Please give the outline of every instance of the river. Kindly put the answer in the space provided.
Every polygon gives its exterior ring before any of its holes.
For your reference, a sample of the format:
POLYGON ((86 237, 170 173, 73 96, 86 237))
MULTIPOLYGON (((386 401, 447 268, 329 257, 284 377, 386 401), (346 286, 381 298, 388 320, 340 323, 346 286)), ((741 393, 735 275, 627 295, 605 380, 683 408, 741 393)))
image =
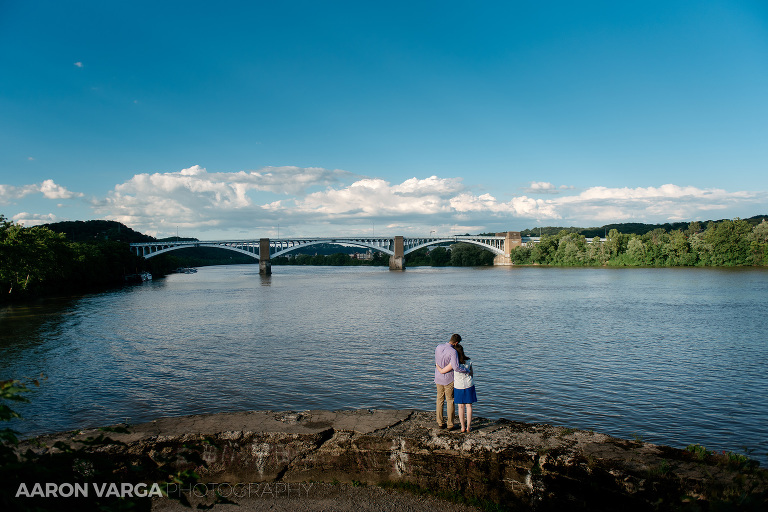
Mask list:
POLYGON ((31 396, 31 403, 16 407, 26 418, 10 425, 25 435, 124 422, 135 423, 166 416, 258 409, 289 410, 365 408, 399 408, 434 409, 433 348, 457 331, 476 369, 476 415, 581 428, 678 447, 699 443, 712 450, 745 453, 768 464, 768 320, 768 271, 761 269, 672 268, 668 269, 605 269, 518 267, 466 268, 411 268, 399 273, 380 267, 311 267, 273 266, 273 276, 259 277, 257 264, 201 268, 197 274, 180 274, 105 293, 51 299, 0 308, 0 379, 47 376, 31 396))

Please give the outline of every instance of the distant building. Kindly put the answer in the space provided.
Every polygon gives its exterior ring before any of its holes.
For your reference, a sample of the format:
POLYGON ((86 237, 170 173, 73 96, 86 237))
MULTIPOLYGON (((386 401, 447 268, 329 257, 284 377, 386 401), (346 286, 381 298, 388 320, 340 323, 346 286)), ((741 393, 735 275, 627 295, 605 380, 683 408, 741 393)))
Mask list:
POLYGON ((370 250, 365 253, 354 253, 349 256, 353 259, 362 260, 372 260, 373 258, 373 254, 372 250, 370 250))

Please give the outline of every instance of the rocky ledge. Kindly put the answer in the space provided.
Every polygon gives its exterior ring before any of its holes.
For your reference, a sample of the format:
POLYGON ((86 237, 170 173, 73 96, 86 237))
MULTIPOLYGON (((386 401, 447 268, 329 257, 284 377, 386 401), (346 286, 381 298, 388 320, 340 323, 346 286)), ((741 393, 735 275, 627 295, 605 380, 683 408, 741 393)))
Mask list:
MULTIPOLYGON (((598 433, 540 424, 476 418, 470 434, 436 428, 433 413, 407 410, 314 411, 294 412, 256 411, 168 418, 113 429, 108 436, 123 444, 100 446, 116 462, 131 464, 149 458, 166 460, 196 444, 204 464, 194 458, 178 459, 175 463, 179 469, 195 469, 204 482, 338 482, 375 484, 390 482, 473 497, 514 510, 707 510, 722 505, 768 510, 768 472, 742 458, 711 454, 703 450, 683 450, 637 441, 621 439, 598 433)), ((53 446, 57 441, 74 442, 101 433, 95 429, 37 438, 38 446, 53 446)))

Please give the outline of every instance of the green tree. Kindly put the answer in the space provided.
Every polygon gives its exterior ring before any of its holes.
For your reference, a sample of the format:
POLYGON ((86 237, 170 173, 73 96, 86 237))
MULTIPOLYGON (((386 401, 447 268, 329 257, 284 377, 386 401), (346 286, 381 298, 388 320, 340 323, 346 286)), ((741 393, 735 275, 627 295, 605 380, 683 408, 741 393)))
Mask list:
POLYGON ((689 223, 688 227, 686 230, 685 234, 690 235, 700 233, 704 230, 703 229, 700 222, 696 221, 689 223))
POLYGON ((644 256, 641 263, 645 265, 662 266, 667 266, 669 234, 664 228, 657 228, 641 236, 645 249, 644 256))
POLYGON ((629 243, 629 235, 620 233, 615 229, 611 229, 609 232, 605 243, 607 252, 609 259, 614 258, 626 252, 628 241, 629 243))
POLYGON ((531 263, 531 256, 532 248, 525 245, 524 246, 514 247, 510 254, 511 261, 515 264, 527 264, 531 263))
POLYGON ((555 238, 558 239, 557 244, 557 249, 554 254, 554 258, 553 262, 558 265, 571 266, 582 266, 586 259, 586 244, 585 237, 576 233, 570 233, 562 230, 555 238))
POLYGON ((411 253, 407 257, 407 266, 426 266, 431 265, 431 263, 429 254, 429 250, 426 246, 411 253))
POLYGON ((458 243, 451 247, 450 265, 455 266, 485 266, 493 264, 494 255, 489 251, 483 249, 473 244, 465 243, 458 243))
POLYGON ((554 235, 543 235, 531 252, 531 259, 534 263, 545 264, 552 264, 555 260, 561 234, 567 234, 567 231, 561 231, 560 234, 554 235))
POLYGON ((669 240, 665 249, 668 257, 667 262, 668 266, 691 266, 696 264, 697 256, 691 249, 688 238, 683 231, 676 230, 669 233, 669 240))
POLYGON ((750 244, 750 256, 752 264, 757 265, 768 265, 768 221, 764 220, 753 228, 749 238, 750 244))
POLYGON ((96 287, 102 287, 122 284, 124 275, 141 271, 145 264, 143 259, 131 253, 127 244, 103 239, 87 243, 68 242, 63 234, 53 232, 45 227, 26 228, 8 221, 0 215, 0 286, 8 292, 2 295, 2 300, 60 291, 74 292, 96 287))
POLYGON ((348 254, 340 253, 336 253, 326 257, 326 264, 334 266, 343 266, 351 264, 351 259, 348 254))
POLYGON ((605 265, 608 259, 606 247, 600 238, 596 236, 592 239, 591 243, 587 245, 585 257, 586 258, 585 263, 591 265, 605 265))
POLYGON ((643 265, 646 261, 646 246, 641 238, 633 235, 629 240, 627 246, 626 255, 634 265, 643 265))
POLYGON ((709 245, 711 252, 709 264, 715 266, 736 266, 749 264, 750 246, 749 236, 752 231, 750 224, 744 220, 736 219, 733 221, 725 220, 716 224, 711 223, 704 233, 704 238, 709 245))
POLYGON ((14 224, 9 225, 3 221, 3 229, 0 235, 0 279, 7 288, 9 294, 19 291, 23 293, 39 288, 46 281, 64 278, 63 265, 71 256, 68 244, 63 236, 41 227, 27 228, 14 224))
POLYGON ((444 247, 439 247, 439 246, 432 249, 429 253, 429 258, 431 266, 445 266, 449 264, 452 256, 452 252, 444 247))

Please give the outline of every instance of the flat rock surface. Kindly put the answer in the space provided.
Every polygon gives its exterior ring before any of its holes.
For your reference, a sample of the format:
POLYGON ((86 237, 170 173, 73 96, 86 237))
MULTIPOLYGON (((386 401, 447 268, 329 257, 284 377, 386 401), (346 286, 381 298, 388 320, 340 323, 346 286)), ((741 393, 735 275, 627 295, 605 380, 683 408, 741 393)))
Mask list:
MULTIPOLYGON (((409 410, 363 410, 336 411, 318 410, 296 412, 250 411, 161 418, 145 423, 128 426, 131 433, 125 434, 110 433, 110 437, 126 443, 157 436, 183 436, 189 434, 207 434, 227 432, 274 432, 294 434, 315 434, 330 429, 368 434, 395 425, 409 418, 413 412, 409 410)), ((98 434, 98 429, 87 429, 80 432, 89 435, 98 434)))
MULTIPOLYGON (((165 418, 137 425, 117 425, 107 431, 90 429, 39 437, 30 445, 44 451, 59 441, 80 445, 79 441, 105 434, 119 442, 99 449, 125 464, 155 464, 183 454, 176 468, 195 469, 203 485, 223 485, 222 494, 241 505, 217 505, 215 510, 415 510, 473 510, 429 495, 399 491, 401 487, 426 489, 440 496, 463 496, 545 510, 646 510, 653 506, 660 510, 675 510, 691 501, 730 505, 742 495, 768 507, 768 472, 737 458, 714 454, 701 448, 701 453, 617 438, 599 433, 543 424, 474 418, 471 433, 438 428, 434 412, 407 410, 366 410, 252 411, 165 418), (227 486, 256 485, 256 494, 228 493, 227 486), (199 455, 199 461, 184 458, 185 449, 199 455), (400 487, 382 488, 375 484, 395 482, 400 487), (275 487, 266 492, 264 485, 275 487)), ((155 510, 185 510, 181 504, 167 499, 156 499, 155 510)))

